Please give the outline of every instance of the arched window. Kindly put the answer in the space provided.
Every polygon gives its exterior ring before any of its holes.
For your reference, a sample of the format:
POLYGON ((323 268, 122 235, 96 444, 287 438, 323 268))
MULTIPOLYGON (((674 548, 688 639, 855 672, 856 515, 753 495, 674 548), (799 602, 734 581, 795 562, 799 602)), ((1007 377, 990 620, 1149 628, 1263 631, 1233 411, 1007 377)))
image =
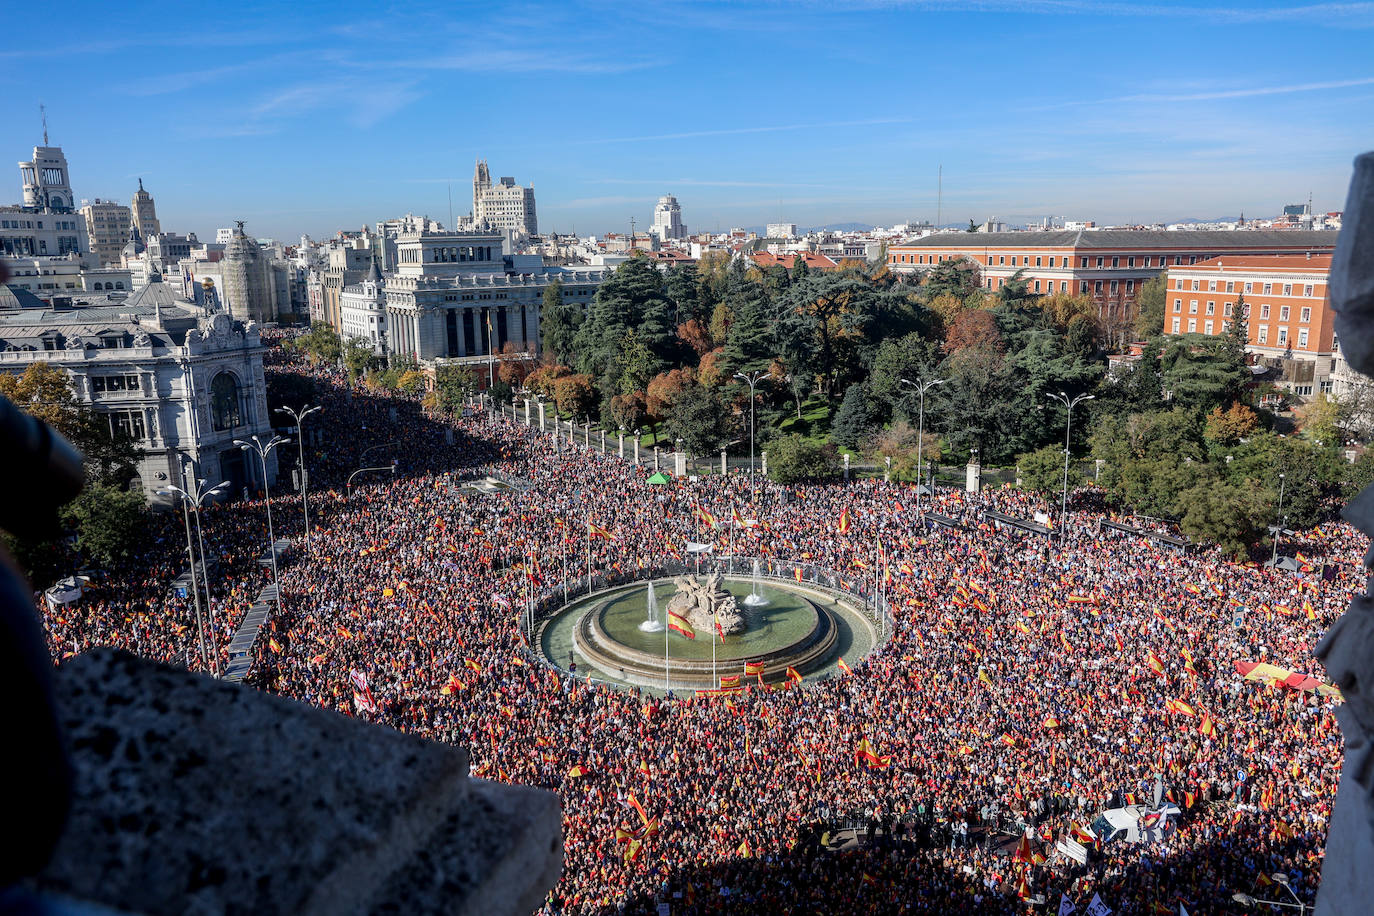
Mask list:
POLYGON ((114 288, 117 290, 124 290, 124 285, 122 281, 116 281, 114 288))
POLYGON ((242 422, 238 383, 230 373, 222 372, 213 379, 211 386, 211 411, 213 428, 217 431, 232 429, 242 425, 242 422))

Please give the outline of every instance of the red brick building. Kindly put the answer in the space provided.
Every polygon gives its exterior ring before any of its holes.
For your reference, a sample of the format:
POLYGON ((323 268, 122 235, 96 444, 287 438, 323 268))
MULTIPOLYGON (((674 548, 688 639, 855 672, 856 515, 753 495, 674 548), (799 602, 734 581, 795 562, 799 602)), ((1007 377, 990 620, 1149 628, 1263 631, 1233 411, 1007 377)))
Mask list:
POLYGON ((801 257, 808 270, 819 270, 826 271, 838 269, 838 263, 824 255, 813 252, 803 252, 796 255, 790 254, 778 255, 765 251, 751 253, 752 262, 761 270, 766 270, 773 266, 782 266, 790 272, 794 265, 797 257, 801 257))
POLYGON ((1129 327, 1135 313, 1135 298, 1141 285, 1170 267, 1189 266, 1220 256, 1243 255, 1329 253, 1334 249, 1337 231, 1266 231, 1059 230, 991 233, 939 233, 888 248, 888 267, 896 273, 924 273, 943 261, 965 258, 977 265, 984 290, 995 292, 1020 270, 1034 294, 1067 293, 1087 295, 1095 304, 1109 331, 1120 332, 1129 327))
POLYGON ((1169 269, 1164 324, 1165 334, 1201 334, 1214 336, 1224 333, 1233 316, 1236 300, 1243 295, 1246 305, 1248 349, 1265 363, 1282 370, 1282 385, 1301 397, 1332 390, 1339 356, 1327 283, 1332 258, 1328 253, 1298 256, 1267 256, 1229 255, 1169 269))

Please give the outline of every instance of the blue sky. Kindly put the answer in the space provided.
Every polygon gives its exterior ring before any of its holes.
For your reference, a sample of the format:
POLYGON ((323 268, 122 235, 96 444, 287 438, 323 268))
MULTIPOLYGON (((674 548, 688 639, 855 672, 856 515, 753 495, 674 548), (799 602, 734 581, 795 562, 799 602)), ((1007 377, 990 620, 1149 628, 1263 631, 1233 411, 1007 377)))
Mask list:
MULTIPOLYGON (((165 228, 206 234, 238 217, 259 237, 321 236, 410 211, 448 220, 448 184, 456 214, 469 210, 474 159, 487 158, 493 174, 535 184, 541 229, 598 233, 648 225, 657 195, 675 193, 690 230, 786 220, 805 225, 851 220, 884 224, 936 216, 936 173, 942 164, 944 221, 1063 217, 1110 222, 1271 213, 1312 193, 1317 209, 1341 209, 1352 157, 1374 145, 1374 3, 1204 5, 1064 0, 985 0, 970 2, 825 2, 479 3, 179 4, 64 3, 58 29, 49 4, 8 5, 0 41, 0 113, 10 163, 41 140, 37 105, 47 104, 50 139, 67 151, 77 196, 128 199, 140 175, 154 196, 165 228)), ((20 199, 15 168, 1 202, 20 199)))

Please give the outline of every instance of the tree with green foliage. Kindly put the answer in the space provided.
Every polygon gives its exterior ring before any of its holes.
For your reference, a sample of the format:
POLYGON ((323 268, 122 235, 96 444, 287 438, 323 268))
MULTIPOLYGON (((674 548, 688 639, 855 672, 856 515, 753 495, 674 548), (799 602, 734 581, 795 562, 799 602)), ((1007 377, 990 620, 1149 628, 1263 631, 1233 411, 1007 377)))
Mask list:
POLYGON ((478 389, 478 380, 474 372, 466 367, 450 366, 440 366, 435 371, 435 385, 431 397, 431 406, 450 415, 461 411, 465 400, 478 389))
POLYGON ((819 444, 794 433, 770 439, 766 446, 769 477, 783 485, 833 479, 840 471, 840 461, 838 452, 832 444, 819 444))
POLYGON ((730 289, 729 303, 732 319, 727 332, 721 357, 726 371, 731 374, 738 371, 751 371, 765 368, 779 351, 774 333, 777 322, 765 285, 747 279, 730 289))
POLYGON ((1021 308, 1030 305, 1036 297, 1029 291, 1029 280, 1025 275, 1025 268, 1020 268, 998 288, 994 297, 998 306, 1013 308, 1021 308))
POLYGON ((134 493, 124 488, 102 484, 89 484, 63 511, 64 521, 76 531, 78 547, 89 556, 104 564, 108 564, 131 557, 139 551, 142 540, 139 535, 148 525, 146 504, 142 492, 134 493))
POLYGON ((840 446, 853 449, 868 438, 871 430, 871 419, 869 414, 868 401, 863 384, 855 382, 848 387, 831 427, 831 438, 840 446))
POLYGON ((374 355, 371 342, 364 338, 351 336, 345 340, 342 352, 342 361, 351 381, 355 381, 370 367, 374 360, 374 355))
POLYGON ((1252 490, 1235 484, 1213 481, 1205 481, 1179 494, 1179 505, 1183 514, 1179 521, 1180 531, 1194 540, 1215 543, 1236 559, 1243 559, 1248 546, 1256 542, 1262 529, 1263 507, 1256 501, 1252 490))
POLYGON ((553 383, 553 394, 555 405, 559 413, 577 420, 592 415, 596 406, 596 394, 593 386, 594 380, 590 374, 581 373, 561 377, 553 383))
POLYGON ((575 360, 574 342, 584 319, 584 313, 581 305, 574 302, 564 302, 561 281, 555 279, 544 289, 540 314, 539 331, 542 351, 556 363, 567 364, 575 360))
POLYGON ((680 325, 692 320, 704 323, 709 317, 709 312, 702 314, 701 285, 701 278, 694 263, 689 262, 669 270, 665 279, 665 293, 675 308, 674 325, 680 325))
POLYGON ((623 264, 601 284, 594 296, 586 319, 577 331, 573 345, 578 370, 596 377, 598 387, 613 389, 620 374, 618 359, 626 332, 640 328, 648 316, 653 319, 653 339, 643 339, 651 352, 660 347, 676 347, 675 328, 671 321, 673 306, 665 294, 663 276, 643 258, 633 258, 623 264))
POLYGON ((1188 334, 1171 339, 1161 355, 1160 362, 1164 386, 1176 403, 1206 412, 1217 406, 1229 406, 1232 402, 1244 400, 1251 374, 1245 364, 1243 354, 1237 354, 1233 345, 1224 338, 1188 334))
POLYGON ((965 258, 956 258, 939 262, 926 276, 922 285, 922 289, 927 301, 946 294, 962 299, 979 289, 979 272, 977 266, 965 258))
POLYGON ((337 362, 342 353, 342 344, 339 335, 327 321, 315 320, 311 324, 308 332, 289 341, 287 347, 305 353, 310 362, 329 364, 337 362))
POLYGON ((692 380, 676 394, 667 415, 666 432, 674 440, 681 439, 686 450, 694 456, 713 454, 730 443, 738 434, 737 418, 720 399, 715 392, 692 380))
MULTIPOLYGON (((1022 454, 1017 460, 1017 470, 1021 488, 1043 495, 1061 491, 1063 486, 1064 450, 1062 445, 1047 445, 1032 452, 1022 454)), ((1069 482, 1071 488, 1078 483, 1071 471, 1069 482)))
POLYGON ((1134 332, 1138 340, 1148 340, 1163 334, 1167 296, 1167 273, 1162 273, 1140 285, 1136 298, 1137 311, 1133 324, 1134 332))
POLYGON ((1221 351, 1234 363, 1244 366, 1248 364, 1246 347, 1248 343, 1248 307, 1241 292, 1234 304, 1231 317, 1222 336, 1221 351))
POLYGON ((934 377, 941 357, 938 340, 912 332, 899 338, 890 338, 880 342, 871 364, 867 385, 869 397, 870 415, 878 422, 886 421, 899 414, 913 420, 917 418, 919 397, 910 387, 902 384, 903 380, 915 382, 934 377))

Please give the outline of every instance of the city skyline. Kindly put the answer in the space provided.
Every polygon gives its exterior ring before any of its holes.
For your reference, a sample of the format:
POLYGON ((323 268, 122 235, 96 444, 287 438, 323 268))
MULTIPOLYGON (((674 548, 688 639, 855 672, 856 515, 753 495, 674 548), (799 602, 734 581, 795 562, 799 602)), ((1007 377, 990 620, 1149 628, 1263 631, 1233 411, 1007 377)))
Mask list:
MULTIPOLYGON (((16 161, 43 141, 38 106, 46 103, 50 143, 65 148, 77 196, 128 201, 142 177, 167 228, 206 237, 239 218, 259 237, 324 236, 412 211, 447 223, 468 212, 473 161, 487 158, 493 173, 536 188, 541 230, 587 234, 649 227, 657 198, 673 193, 691 232, 785 221, 805 226, 854 221, 882 225, 937 216, 937 172, 943 166, 943 223, 999 218, 1015 223, 1051 216, 1112 222, 1270 215, 1311 195, 1316 211, 1341 209, 1351 160, 1369 142, 1359 129, 1374 113, 1374 70, 1361 49, 1374 23, 1374 3, 1249 6, 1046 2, 773 4, 698 3, 682 7, 620 10, 612 23, 595 6, 524 4, 499 10, 463 10, 342 4, 296 10, 262 7, 228 29, 194 11, 181 16, 177 44, 152 44, 138 10, 77 4, 87 37, 73 36, 64 68, 43 66, 53 48, 0 43, 0 68, 11 86, 1 109, 16 161)), ((41 26, 37 10, 12 11, 10 35, 31 35, 41 26)))

